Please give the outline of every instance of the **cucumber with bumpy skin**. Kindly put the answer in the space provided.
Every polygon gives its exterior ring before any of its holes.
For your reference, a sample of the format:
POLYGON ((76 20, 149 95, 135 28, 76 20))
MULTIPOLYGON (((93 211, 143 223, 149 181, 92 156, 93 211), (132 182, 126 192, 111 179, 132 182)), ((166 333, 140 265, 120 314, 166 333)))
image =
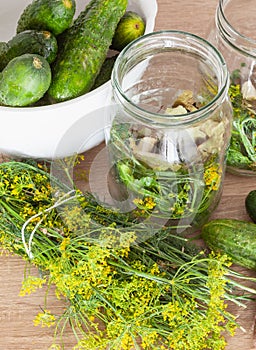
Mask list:
POLYGON ((210 221, 203 226, 202 231, 202 237, 208 247, 214 251, 224 253, 231 257, 232 261, 237 264, 250 269, 256 270, 256 226, 254 223, 235 219, 216 219, 210 221))
POLYGON ((27 106, 39 100, 46 92, 50 86, 51 78, 51 69, 49 63, 41 56, 34 54, 24 54, 11 60, 1 73, 0 78, 0 104, 7 106, 27 106))
POLYGON ((106 58, 117 25, 120 19, 126 11, 127 4, 127 0, 91 0, 83 12, 81 12, 74 24, 64 35, 65 39, 53 67, 53 76, 52 83, 48 92, 53 101, 58 102, 71 99, 90 91, 100 70, 103 63, 106 58))
POLYGON ((35 0, 25 8, 18 21, 16 32, 19 33, 28 29, 47 30, 51 32, 55 35, 57 35, 61 33, 68 28, 71 24, 75 13, 76 5, 75 0, 35 0))
POLYGON ((14 58, 23 54, 27 53, 31 53, 40 55, 44 57, 50 64, 54 61, 57 55, 58 46, 57 44, 57 40, 51 32, 47 31, 28 30, 15 35, 12 39, 7 42, 4 50, 0 51, 0 71, 14 58))

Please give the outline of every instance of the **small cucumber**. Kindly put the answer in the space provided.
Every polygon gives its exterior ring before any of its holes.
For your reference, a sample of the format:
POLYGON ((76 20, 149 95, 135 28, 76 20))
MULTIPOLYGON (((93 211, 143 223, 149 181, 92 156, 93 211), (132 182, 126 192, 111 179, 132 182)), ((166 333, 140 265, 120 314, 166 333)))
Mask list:
POLYGON ((61 49, 53 66, 53 74, 52 83, 48 92, 52 100, 58 102, 68 100, 79 96, 90 91, 94 84, 96 78, 100 71, 102 65, 106 58, 117 25, 127 8, 127 0, 92 0, 80 14, 71 27, 64 35, 65 41, 61 46, 61 49))
POLYGON ((18 21, 16 32, 19 33, 28 29, 47 30, 53 33, 55 36, 58 35, 68 28, 72 23, 75 12, 76 6, 75 0, 35 0, 25 8, 18 21))
POLYGON ((250 191, 245 200, 245 204, 246 210, 249 216, 253 221, 255 224, 256 222, 256 190, 251 190, 253 191, 250 191))
POLYGON ((202 228, 202 237, 208 247, 214 251, 224 253, 231 257, 233 262, 241 266, 251 269, 256 270, 256 226, 254 223, 235 219, 215 219, 205 224, 202 228))
POLYGON ((144 34, 145 30, 146 24, 144 20, 140 15, 133 11, 127 11, 121 19, 117 27, 112 41, 111 48, 111 49, 115 50, 120 51, 131 42, 144 34))
POLYGON ((49 63, 41 56, 34 54, 24 54, 11 60, 1 73, 0 82, 0 104, 7 106, 27 106, 39 100, 49 88, 51 80, 51 69, 49 63))
POLYGON ((47 31, 28 30, 18 34, 6 43, 6 46, 2 53, 0 49, 0 71, 14 58, 21 55, 26 53, 30 53, 37 54, 44 57, 50 64, 56 59, 58 49, 57 40, 51 32, 47 31))

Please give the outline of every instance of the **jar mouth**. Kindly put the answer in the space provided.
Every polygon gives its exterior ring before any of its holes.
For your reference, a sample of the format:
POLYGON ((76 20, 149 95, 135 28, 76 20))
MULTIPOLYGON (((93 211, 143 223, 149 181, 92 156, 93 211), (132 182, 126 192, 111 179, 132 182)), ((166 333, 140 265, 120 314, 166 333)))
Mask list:
MULTIPOLYGON (((118 99, 127 111, 135 117, 147 122, 164 126, 173 126, 184 125, 205 118, 216 109, 226 97, 229 84, 229 75, 225 60, 220 52, 210 43, 206 40, 198 36, 188 32, 171 30, 163 30, 149 33, 135 40, 124 48, 117 58, 112 73, 111 82, 118 99), (195 67, 195 60, 201 71, 195 73, 191 67, 191 76, 193 72, 196 79, 189 77, 189 67, 187 67, 187 76, 181 71, 180 86, 186 87, 186 84, 195 84, 201 85, 195 80, 201 80, 200 74, 207 76, 211 82, 214 81, 216 91, 207 102, 198 109, 187 112, 174 115, 161 111, 149 110, 132 99, 127 94, 127 83, 129 86, 130 73, 138 63, 145 66, 145 72, 150 59, 154 58, 154 56, 163 54, 174 55, 173 65, 177 65, 177 71, 180 69, 179 64, 179 56, 181 60, 185 57, 185 64, 191 62, 191 66, 195 67)), ((159 85, 160 87, 162 77, 160 75, 165 73, 163 66, 163 71, 159 72, 159 85)), ((177 72, 176 72, 175 67, 171 70, 177 79, 177 72)))
POLYGON ((216 12, 216 21, 220 29, 221 33, 224 38, 232 47, 241 52, 243 52, 250 56, 256 57, 256 39, 248 36, 237 29, 232 25, 230 20, 229 20, 226 12, 226 8, 230 0, 220 0, 219 5, 216 12))

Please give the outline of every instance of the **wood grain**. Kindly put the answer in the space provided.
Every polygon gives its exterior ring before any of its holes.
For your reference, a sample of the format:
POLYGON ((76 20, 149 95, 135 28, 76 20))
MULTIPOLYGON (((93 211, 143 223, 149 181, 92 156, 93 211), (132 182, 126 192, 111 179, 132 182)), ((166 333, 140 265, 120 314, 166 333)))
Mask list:
MULTIPOLYGON (((24 263, 20 258, 11 256, 0 256, 0 350, 46 350, 51 344, 53 340, 52 329, 33 327, 33 319, 44 305, 44 290, 39 291, 34 294, 27 297, 19 297, 19 293, 24 271, 24 263)), ((169 29, 188 31, 206 38, 209 27, 212 23, 218 1, 216 0, 196 0, 192 1, 188 0, 173 1, 167 0, 158 0, 159 9, 155 28, 156 30, 169 29)), ((245 197, 249 191, 256 188, 256 179, 235 176, 227 173, 225 180, 223 195, 217 210, 212 214, 212 218, 225 217, 249 220, 245 210, 244 203, 245 197)), ((236 315, 243 328, 232 338, 228 338, 228 343, 227 350, 256 350, 255 337, 255 326, 256 302, 249 302, 246 309, 239 309, 233 305, 229 305, 230 310, 236 315)), ((48 308, 57 313, 60 313, 64 306, 64 302, 58 301, 55 297, 53 288, 51 289, 48 296, 48 308)), ((67 330, 64 335, 65 350, 70 350, 75 341, 71 331, 67 330)), ((105 145, 100 145, 87 153, 86 158, 88 168, 95 156, 105 145)), ((253 275, 252 272, 243 270, 244 273, 253 275)), ((33 273, 38 274, 37 269, 33 273)))

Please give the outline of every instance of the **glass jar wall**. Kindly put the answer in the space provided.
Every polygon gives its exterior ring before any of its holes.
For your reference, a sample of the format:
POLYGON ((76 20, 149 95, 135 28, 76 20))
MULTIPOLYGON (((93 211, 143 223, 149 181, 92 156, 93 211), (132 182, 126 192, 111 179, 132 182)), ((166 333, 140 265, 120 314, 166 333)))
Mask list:
POLYGON ((223 55, 231 75, 229 92, 233 107, 234 115, 233 127, 231 141, 227 159, 228 170, 239 175, 251 175, 256 176, 256 29, 256 21, 255 0, 220 0, 216 12, 215 20, 210 29, 208 39, 223 55))
POLYGON ((225 170, 226 153, 230 137, 232 118, 232 109, 228 95, 229 78, 225 62, 217 50, 205 40, 189 33, 173 31, 161 31, 146 35, 135 41, 121 52, 115 64, 112 75, 113 106, 107 116, 106 140, 116 184, 122 187, 122 197, 119 203, 123 210, 133 210, 149 223, 171 226, 177 232, 191 232, 199 228, 208 218, 219 202, 225 170))

